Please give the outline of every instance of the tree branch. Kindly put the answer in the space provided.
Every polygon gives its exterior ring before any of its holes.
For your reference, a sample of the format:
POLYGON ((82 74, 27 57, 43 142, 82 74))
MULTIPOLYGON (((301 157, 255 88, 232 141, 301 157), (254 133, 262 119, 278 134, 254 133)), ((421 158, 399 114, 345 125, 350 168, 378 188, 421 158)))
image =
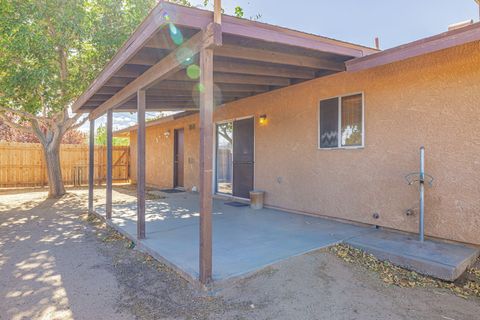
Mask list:
POLYGON ((13 113, 21 117, 25 118, 29 120, 33 120, 40 121, 43 123, 47 125, 51 125, 52 123, 51 119, 50 119, 43 117, 39 117, 34 115, 30 113, 25 111, 17 110, 1 106, 0 107, 0 111, 9 112, 13 113))
POLYGON ((31 123, 33 132, 44 146, 46 145, 46 139, 45 135, 41 129, 41 128, 37 120, 35 119, 31 119, 30 122, 31 123))
MULTIPOLYGON (((72 126, 69 127, 69 129, 74 130, 79 128, 85 124, 88 120, 89 118, 87 115, 86 117, 80 120, 80 121, 81 122, 75 123, 80 117, 77 118, 77 119, 72 126)), ((80 113, 79 115, 81 115, 80 113)))
POLYGON ((13 129, 19 130, 20 131, 24 133, 30 134, 34 134, 34 132, 31 128, 23 126, 19 124, 12 121, 6 117, 4 113, 0 113, 0 118, 3 122, 4 123, 13 129))

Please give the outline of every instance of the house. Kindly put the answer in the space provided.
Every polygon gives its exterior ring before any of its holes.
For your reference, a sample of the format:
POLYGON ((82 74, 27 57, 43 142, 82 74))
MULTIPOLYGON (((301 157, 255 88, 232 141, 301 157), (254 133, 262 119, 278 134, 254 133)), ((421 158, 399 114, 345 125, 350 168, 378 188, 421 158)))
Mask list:
POLYGON ((74 112, 88 112, 92 121, 107 112, 111 131, 112 111, 138 111, 140 125, 120 131, 130 135, 133 179, 139 184, 139 237, 142 238, 142 206, 145 185, 161 188, 181 187, 200 191, 201 214, 201 280, 206 282, 211 272, 211 200, 216 194, 248 199, 251 189, 265 190, 265 206, 303 214, 316 215, 410 232, 418 232, 418 189, 404 181, 407 174, 419 171, 419 148, 424 145, 426 152, 426 172, 434 178, 432 186, 426 188, 425 209, 425 234, 430 237, 480 245, 480 135, 476 134, 480 117, 480 23, 472 24, 431 37, 383 51, 257 22, 244 20, 162 2, 147 18, 91 86, 74 104, 74 112), (145 124, 144 110, 183 111, 172 116, 145 124))

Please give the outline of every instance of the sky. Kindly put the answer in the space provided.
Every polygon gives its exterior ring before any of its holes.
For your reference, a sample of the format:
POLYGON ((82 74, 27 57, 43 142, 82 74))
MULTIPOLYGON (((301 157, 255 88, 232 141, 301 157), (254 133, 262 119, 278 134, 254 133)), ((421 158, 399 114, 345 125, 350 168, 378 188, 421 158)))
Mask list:
MULTIPOLYGON (((292 1, 281 0, 223 0, 222 4, 227 14, 233 14, 235 6, 243 7, 246 19, 261 14, 259 21, 367 46, 373 46, 375 37, 379 37, 381 49, 386 49, 446 31, 450 24, 471 19, 478 21, 479 16, 478 7, 474 0, 403 0, 399 1, 385 0, 299 0, 292 1)), ((135 124, 135 115, 124 113, 114 113, 114 129, 119 129, 135 124)), ((190 0, 193 5, 201 5, 204 0, 190 0)), ((97 127, 105 122, 104 117, 97 121, 97 127)), ((88 130, 88 124, 81 129, 88 130)))

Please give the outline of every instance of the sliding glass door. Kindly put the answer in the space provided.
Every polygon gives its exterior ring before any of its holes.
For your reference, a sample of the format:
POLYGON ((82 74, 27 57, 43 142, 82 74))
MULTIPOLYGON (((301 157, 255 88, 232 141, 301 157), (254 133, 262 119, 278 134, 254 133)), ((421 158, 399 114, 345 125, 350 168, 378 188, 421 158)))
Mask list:
POLYGON ((233 122, 228 122, 226 123, 218 124, 216 128, 217 133, 216 142, 217 140, 216 155, 216 189, 217 193, 232 195, 233 193, 233 122))

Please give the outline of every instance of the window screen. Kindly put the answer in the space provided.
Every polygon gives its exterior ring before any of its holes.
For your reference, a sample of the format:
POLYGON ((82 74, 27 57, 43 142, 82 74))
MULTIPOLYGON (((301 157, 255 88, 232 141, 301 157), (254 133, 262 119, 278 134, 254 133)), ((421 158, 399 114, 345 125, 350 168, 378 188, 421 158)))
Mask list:
POLYGON ((355 95, 341 98, 341 134, 342 146, 361 146, 362 144, 362 96, 361 94, 355 95))
POLYGON ((358 147, 363 145, 363 94, 355 94, 357 95, 346 96, 320 101, 319 123, 320 127, 320 148, 358 147))
POLYGON ((338 107, 339 107, 338 98, 333 98, 335 99, 324 100, 320 102, 320 148, 333 148, 338 147, 338 124, 339 126, 338 117, 339 116, 338 107))

